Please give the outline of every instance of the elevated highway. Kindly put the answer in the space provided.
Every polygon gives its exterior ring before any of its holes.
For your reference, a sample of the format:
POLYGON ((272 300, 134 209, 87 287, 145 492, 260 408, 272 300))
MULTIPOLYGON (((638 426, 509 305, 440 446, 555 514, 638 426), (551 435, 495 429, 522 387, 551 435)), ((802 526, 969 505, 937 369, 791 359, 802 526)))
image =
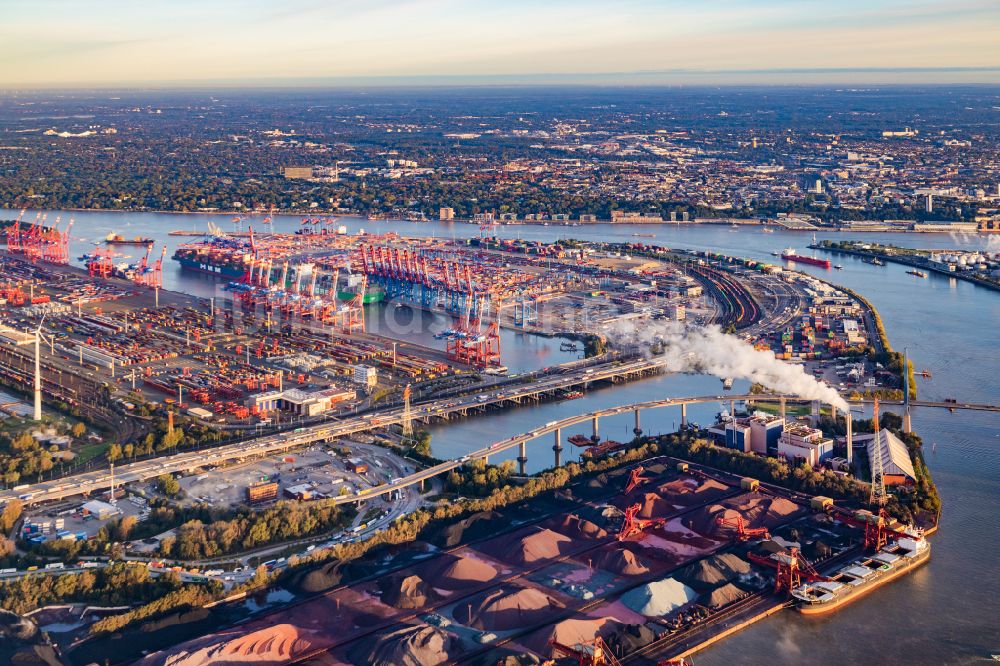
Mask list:
MULTIPOLYGON (((354 434, 401 423, 402 407, 386 411, 308 427, 205 450, 180 453, 116 467, 114 476, 116 485, 145 481, 168 473, 189 473, 199 468, 253 457, 273 455, 318 442, 331 441, 354 434)), ((416 472, 387 484, 335 499, 336 503, 349 503, 386 494, 415 485, 456 468, 472 460, 486 458, 518 447, 522 471, 527 460, 528 443, 549 434, 553 436, 554 465, 561 464, 562 430, 589 422, 597 436, 601 418, 630 413, 634 414, 636 430, 641 428, 641 412, 675 406, 680 409, 681 423, 686 423, 686 405, 748 400, 773 402, 782 400, 782 396, 758 394, 723 394, 710 396, 668 398, 612 407, 549 422, 532 430, 489 445, 466 455, 416 472)), ((482 411, 493 405, 516 404, 558 391, 599 381, 617 381, 630 376, 659 371, 661 367, 653 361, 640 359, 572 370, 567 373, 547 376, 530 384, 507 387, 491 393, 418 404, 411 409, 412 418, 427 421, 437 418, 446 419, 451 415, 482 411)), ((0 493, 0 504, 17 497, 28 503, 51 501, 107 489, 110 485, 109 470, 98 470, 15 488, 0 493)), ((923 401, 911 401, 909 406, 965 410, 1000 411, 999 405, 923 401)), ((883 404, 903 405, 901 401, 883 401, 883 404)), ((785 398, 791 403, 808 401, 785 398)), ((853 401, 862 404, 869 401, 853 401)))

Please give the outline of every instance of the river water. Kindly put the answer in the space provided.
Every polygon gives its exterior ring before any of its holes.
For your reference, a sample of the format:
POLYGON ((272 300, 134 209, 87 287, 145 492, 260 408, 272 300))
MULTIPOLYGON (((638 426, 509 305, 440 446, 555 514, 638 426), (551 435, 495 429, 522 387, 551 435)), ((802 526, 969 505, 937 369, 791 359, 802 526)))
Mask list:
MULTIPOLYGON (((917 408, 912 416, 915 430, 925 438, 927 460, 943 498, 942 527, 933 538, 932 562, 914 573, 822 620, 808 619, 784 612, 718 644, 694 658, 699 666, 731 664, 983 664, 1000 651, 1000 420, 996 413, 959 413, 917 408)), ((935 401, 950 396, 965 402, 1000 403, 1000 294, 933 272, 925 279, 907 275, 903 266, 875 267, 851 257, 830 257, 845 268, 837 271, 802 265, 797 268, 863 293, 880 312, 894 348, 907 348, 917 370, 930 370, 933 379, 918 379, 919 396, 935 401)), ((664 396, 719 394, 722 384, 715 377, 674 375, 596 390, 579 399, 523 408, 432 427, 434 454, 444 457, 460 456, 487 443, 575 413, 664 396)), ((790 246, 804 252, 812 234, 782 231, 767 235, 752 227, 734 230, 726 226, 660 226, 596 225, 573 227, 529 226, 499 227, 498 236, 545 240, 569 237, 651 243, 684 249, 705 249, 777 263, 771 253, 790 246), (655 239, 632 237, 636 233, 656 233, 655 239)), ((233 229, 230 216, 144 213, 48 212, 49 217, 75 218, 71 252, 74 260, 113 230, 127 237, 145 235, 167 245, 169 266, 164 266, 164 287, 209 296, 217 287, 209 278, 183 273, 169 257, 176 245, 193 239, 166 235, 172 229, 205 229, 209 219, 224 229, 233 229)), ((504 332, 504 360, 513 371, 553 364, 573 355, 558 350, 558 342, 504 332)), ((912 247, 982 249, 988 241, 983 237, 892 233, 817 233, 817 239, 863 239, 912 247)), ((469 237, 479 235, 477 226, 466 224, 388 222, 342 218, 349 233, 394 231, 410 236, 469 237)), ((650 433, 671 431, 680 419, 676 409, 643 414, 643 429, 650 433)), ((601 434, 614 439, 629 438, 633 424, 629 415, 601 421, 601 434)), ((536 470, 552 463, 551 440, 529 443, 529 469, 536 470)), ((692 407, 688 418, 705 424, 724 404, 692 407)), ((276 217, 274 231, 299 229, 299 217, 276 217)), ((736 382, 734 393, 747 388, 745 383, 736 382)), ((573 453, 565 443, 564 460, 573 453)))

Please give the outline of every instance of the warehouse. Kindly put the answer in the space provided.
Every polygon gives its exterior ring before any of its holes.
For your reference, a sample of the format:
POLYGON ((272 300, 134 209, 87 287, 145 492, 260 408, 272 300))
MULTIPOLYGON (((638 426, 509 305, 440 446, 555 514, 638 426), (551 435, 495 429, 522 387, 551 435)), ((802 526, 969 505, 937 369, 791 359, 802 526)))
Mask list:
MULTIPOLYGON (((883 465, 883 478, 885 485, 910 485, 916 482, 915 471, 907 447, 897 436, 887 429, 882 429, 879 434, 879 440, 883 465)), ((874 434, 854 436, 854 445, 864 444, 868 452, 869 461, 875 461, 874 434)))

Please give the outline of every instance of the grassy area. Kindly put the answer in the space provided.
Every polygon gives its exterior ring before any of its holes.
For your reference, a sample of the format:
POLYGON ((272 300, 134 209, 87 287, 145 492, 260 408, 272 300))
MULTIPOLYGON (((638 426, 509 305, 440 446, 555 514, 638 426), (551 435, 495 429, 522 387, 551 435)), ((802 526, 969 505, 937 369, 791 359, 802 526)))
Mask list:
POLYGON ((102 455, 107 451, 109 444, 105 442, 96 442, 86 444, 74 450, 76 456, 72 462, 75 465, 82 465, 102 455))
MULTIPOLYGON (((790 417, 807 416, 811 414, 811 408, 809 405, 795 404, 786 404, 786 416, 790 417)), ((780 414, 780 403, 774 402, 754 401, 751 409, 755 411, 757 410, 772 414, 780 414)))

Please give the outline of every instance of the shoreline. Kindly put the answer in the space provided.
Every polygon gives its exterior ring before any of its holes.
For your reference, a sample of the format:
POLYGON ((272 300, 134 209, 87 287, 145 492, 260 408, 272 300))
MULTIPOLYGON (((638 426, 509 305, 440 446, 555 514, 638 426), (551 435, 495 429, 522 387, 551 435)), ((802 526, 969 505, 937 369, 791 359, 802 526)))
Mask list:
MULTIPOLYGON (((954 232, 942 230, 938 231, 920 230, 882 225, 862 228, 817 226, 801 227, 787 226, 776 220, 751 221, 729 218, 695 218, 684 221, 664 220, 660 222, 633 221, 615 222, 609 219, 600 219, 592 221, 533 220, 495 221, 498 227, 535 226, 566 227, 583 227, 599 225, 652 228, 672 226, 692 227, 706 225, 773 229, 777 231, 824 233, 900 233, 926 235, 947 235, 954 232)), ((374 222, 400 222, 416 224, 434 223, 479 225, 479 221, 466 218, 413 220, 391 217, 378 217, 372 220, 367 220, 367 214, 356 212, 318 212, 313 210, 263 211, 214 210, 194 211, 184 211, 153 209, 105 209, 64 207, 60 208, 41 207, 25 209, 48 213, 64 212, 77 213, 156 214, 183 216, 198 215, 227 216, 267 216, 271 215, 290 217, 316 215, 324 217, 343 217, 374 222)), ((989 236, 990 232, 977 230, 964 232, 989 236)), ((3 210, 14 211, 18 208, 7 208, 3 210)))
POLYGON ((915 268, 931 271, 940 275, 965 281, 981 287, 1000 292, 1000 284, 992 283, 972 275, 944 270, 933 265, 928 261, 918 261, 905 256, 893 255, 880 252, 863 251, 831 247, 818 244, 810 244, 808 248, 827 251, 836 254, 841 254, 865 258, 877 258, 881 260, 915 268))

